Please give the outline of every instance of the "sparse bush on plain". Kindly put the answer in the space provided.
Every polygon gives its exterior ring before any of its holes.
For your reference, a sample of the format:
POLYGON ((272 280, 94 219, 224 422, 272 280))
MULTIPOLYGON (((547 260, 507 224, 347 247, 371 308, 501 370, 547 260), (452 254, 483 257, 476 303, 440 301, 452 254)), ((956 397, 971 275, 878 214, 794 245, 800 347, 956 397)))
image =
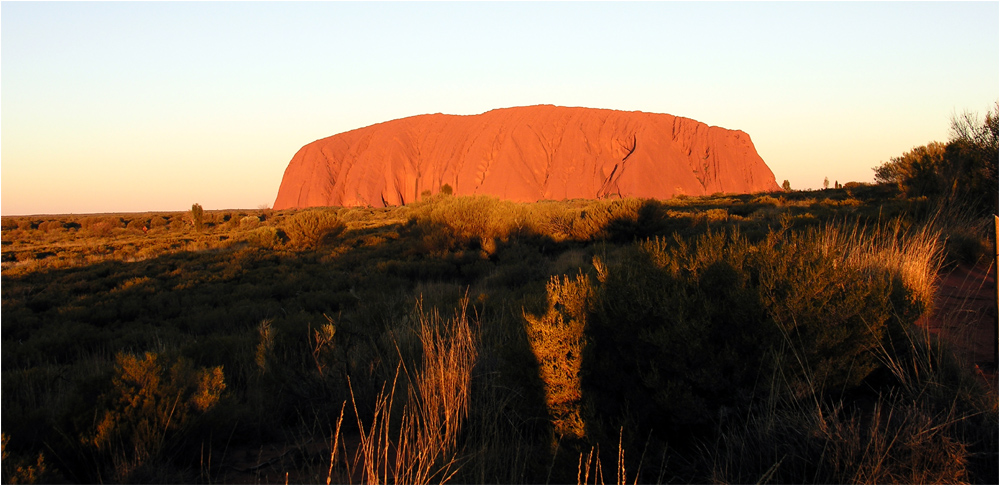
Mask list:
POLYGON ((285 220, 281 227, 293 246, 306 249, 315 249, 328 241, 328 239, 336 237, 344 230, 345 226, 337 217, 335 213, 323 210, 309 210, 300 212, 285 220))
POLYGON ((259 217, 250 215, 240 218, 236 223, 240 229, 246 230, 250 230, 258 227, 260 223, 259 217))
POLYGON ((192 205, 191 212, 191 220, 194 227, 197 231, 202 231, 204 228, 204 210, 200 204, 196 203, 192 205))
POLYGON ((337 208, 278 211, 243 226, 247 211, 205 211, 203 232, 191 233, 190 212, 58 217, 64 225, 80 224, 81 231, 21 230, 56 218, 3 218, 3 404, 5 480, 14 466, 42 481, 271 483, 332 481, 504 483, 623 482, 996 482, 996 400, 973 373, 912 323, 935 303, 935 279, 940 262, 981 258, 981 227, 964 234, 962 212, 938 213, 926 197, 911 197, 887 184, 822 191, 684 198, 666 201, 627 199, 556 201, 521 204, 484 197, 439 196, 398 208, 337 208), (148 221, 148 235, 121 230, 124 221, 148 221), (440 319, 436 310, 458 307, 454 319, 440 319), (91 231, 95 223, 108 223, 103 236, 91 231))
POLYGON ((38 230, 43 232, 58 231, 63 229, 63 223, 56 220, 42 222, 38 226, 38 230))
POLYGON ((245 241, 252 245, 267 249, 274 249, 281 244, 281 239, 278 230, 270 225, 249 230, 245 235, 245 241))
POLYGON ((931 142, 925 145, 916 147, 898 157, 891 158, 889 162, 880 166, 875 169, 875 182, 880 183, 894 183, 903 191, 912 196, 939 196, 946 188, 942 176, 945 169, 945 144, 938 142, 931 142))

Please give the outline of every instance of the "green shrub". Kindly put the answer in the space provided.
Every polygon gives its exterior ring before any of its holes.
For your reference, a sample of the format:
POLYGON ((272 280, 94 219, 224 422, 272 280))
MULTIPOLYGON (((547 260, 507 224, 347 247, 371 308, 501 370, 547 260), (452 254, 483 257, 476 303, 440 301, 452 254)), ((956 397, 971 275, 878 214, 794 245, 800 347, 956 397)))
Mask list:
POLYGON ((524 222, 523 207, 510 201, 503 201, 490 196, 445 197, 432 202, 427 215, 417 218, 448 227, 453 236, 465 241, 478 241, 482 247, 489 246, 487 242, 496 239, 505 241, 518 231, 524 222))
POLYGON ((238 224, 241 229, 247 230, 256 228, 260 223, 260 217, 253 215, 249 215, 243 217, 239 219, 238 224))
POLYGON ((281 242, 281 238, 277 229, 270 226, 265 226, 261 227, 258 227, 247 232, 244 237, 245 241, 251 245, 266 249, 275 249, 281 242))
POLYGON ((345 226, 337 217, 335 213, 323 210, 306 210, 295 214, 283 222, 281 228, 293 246, 305 249, 314 249, 325 243, 330 239, 336 237, 344 230, 345 226))
POLYGON ((945 169, 945 144, 938 142, 931 142, 926 145, 915 147, 901 156, 891 158, 889 162, 875 168, 875 181, 879 183, 892 183, 911 196, 930 195, 939 195, 945 190, 947 182, 943 180, 945 169))
POLYGON ((63 230, 64 226, 62 222, 56 220, 52 220, 43 222, 38 225, 38 230, 45 232, 56 231, 63 230))
POLYGON ((132 233, 145 233, 149 228, 148 224, 149 222, 148 220, 140 219, 135 219, 128 222, 125 229, 132 233))

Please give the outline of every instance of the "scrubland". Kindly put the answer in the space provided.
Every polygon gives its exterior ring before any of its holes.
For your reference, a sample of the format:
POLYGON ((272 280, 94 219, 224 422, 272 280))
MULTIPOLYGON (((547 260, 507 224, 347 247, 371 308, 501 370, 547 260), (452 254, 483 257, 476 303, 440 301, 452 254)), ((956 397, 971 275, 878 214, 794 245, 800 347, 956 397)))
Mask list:
POLYGON ((990 265, 992 224, 886 184, 819 191, 650 200, 583 200, 521 204, 484 197, 435 196, 397 208, 321 208, 293 211, 257 210, 2 218, 2 378, 3 478, 4 482, 339 483, 997 483, 996 375, 984 375, 915 323, 933 310, 937 274, 956 262, 990 265))

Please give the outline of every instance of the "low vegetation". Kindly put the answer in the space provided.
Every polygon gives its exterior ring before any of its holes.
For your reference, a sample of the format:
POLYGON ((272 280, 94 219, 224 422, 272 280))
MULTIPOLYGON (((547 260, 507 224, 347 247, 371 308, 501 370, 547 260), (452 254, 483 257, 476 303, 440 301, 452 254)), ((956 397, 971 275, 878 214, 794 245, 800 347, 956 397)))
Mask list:
POLYGON ((204 211, 196 204, 191 212, 3 218, 2 308, 3 474, 4 482, 517 483, 997 483, 997 386, 916 323, 933 309, 936 277, 942 266, 989 261, 993 240, 975 214, 963 220, 943 200, 888 183, 818 191, 650 200, 583 200, 521 204, 484 197, 429 196, 419 203, 393 208, 320 208, 298 211, 204 211))

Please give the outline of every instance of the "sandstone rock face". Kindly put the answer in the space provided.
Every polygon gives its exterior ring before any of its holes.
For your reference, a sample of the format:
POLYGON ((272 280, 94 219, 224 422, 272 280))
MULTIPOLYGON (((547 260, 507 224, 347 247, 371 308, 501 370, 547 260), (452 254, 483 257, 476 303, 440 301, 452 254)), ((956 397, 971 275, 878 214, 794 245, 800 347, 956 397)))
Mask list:
POLYGON ((436 194, 447 183, 456 195, 488 195, 520 202, 582 198, 637 197, 665 199, 680 195, 703 195, 715 193, 747 193, 779 190, 775 177, 757 153, 747 133, 715 127, 689 119, 662 114, 544 105, 499 109, 472 116, 429 114, 394 120, 324 138, 303 146, 293 157, 284 174, 273 209, 319 206, 380 206, 399 205, 417 201, 425 190, 436 194))

